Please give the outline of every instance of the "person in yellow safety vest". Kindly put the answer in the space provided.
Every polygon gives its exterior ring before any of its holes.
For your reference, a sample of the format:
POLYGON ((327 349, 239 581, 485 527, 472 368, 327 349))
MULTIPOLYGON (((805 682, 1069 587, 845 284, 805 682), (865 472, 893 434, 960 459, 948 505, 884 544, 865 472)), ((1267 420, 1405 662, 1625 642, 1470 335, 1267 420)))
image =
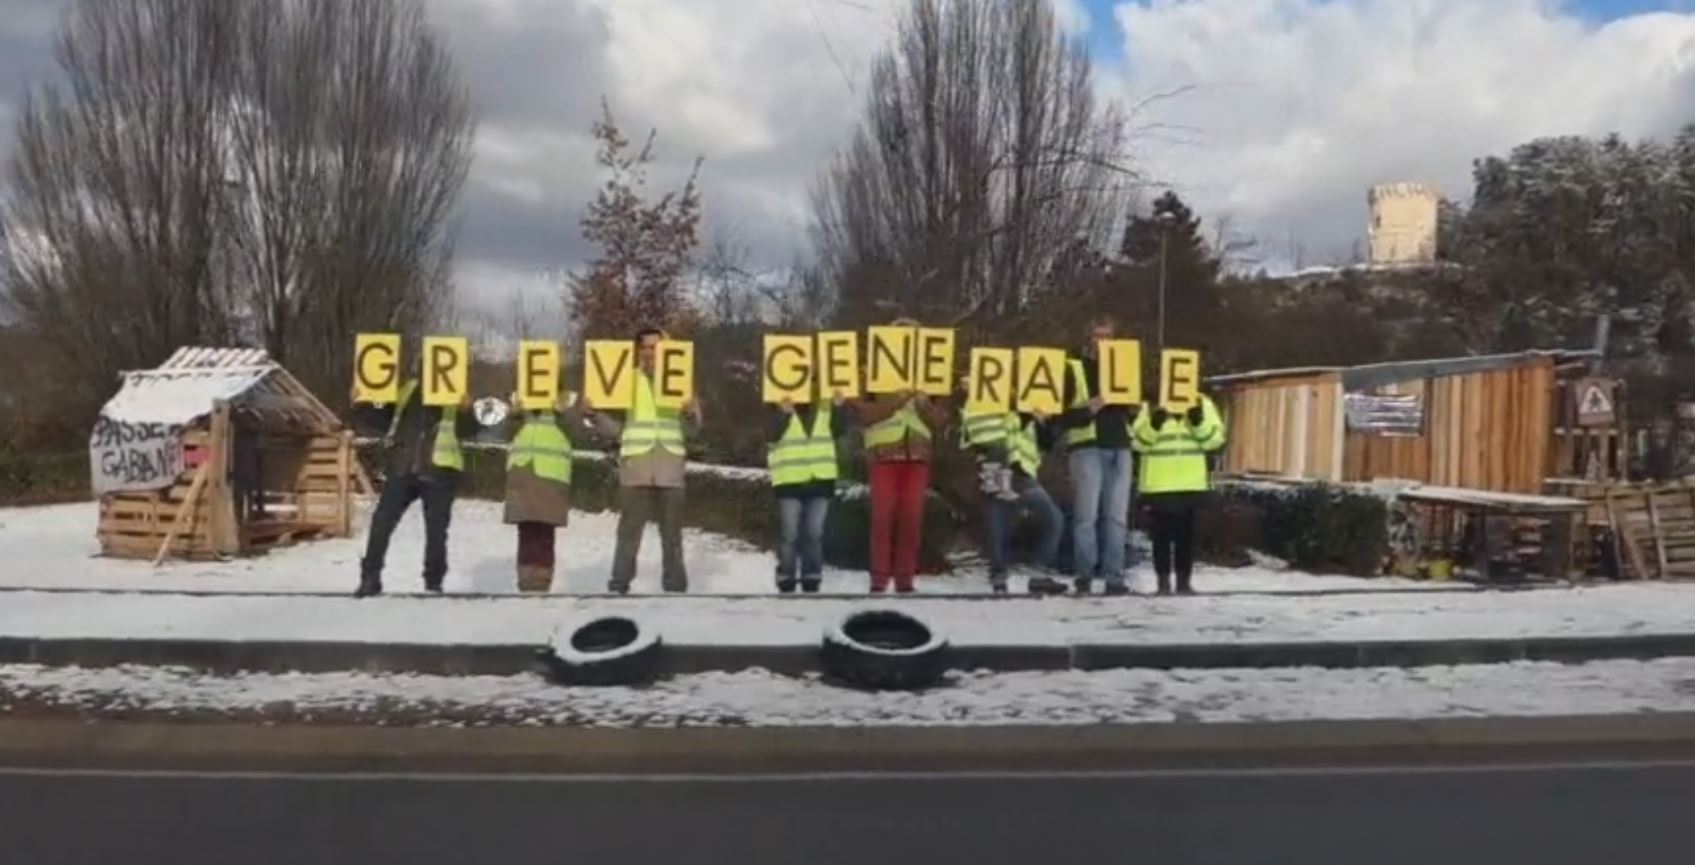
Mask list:
POLYGON ((1178 594, 1192 594, 1195 515, 1208 497, 1211 487, 1208 456, 1226 446, 1226 426, 1211 398, 1201 394, 1198 404, 1175 416, 1162 407, 1142 410, 1133 429, 1133 442, 1140 458, 1139 486, 1142 497, 1152 516, 1152 539, 1159 594, 1170 594, 1174 567, 1178 594))
POLYGON ((662 589, 670 594, 688 591, 688 578, 683 555, 682 538, 685 498, 686 440, 701 424, 700 404, 691 398, 680 410, 657 406, 652 379, 658 344, 667 336, 658 328, 644 328, 636 336, 638 367, 634 406, 623 413, 622 422, 609 418, 589 405, 587 418, 598 432, 619 442, 620 486, 620 511, 609 592, 627 594, 636 575, 636 560, 647 523, 658 521, 662 552, 662 589))
MULTIPOLYGON (((913 593, 919 561, 924 509, 929 487, 933 449, 933 430, 942 428, 948 421, 948 408, 924 394, 912 391, 869 395, 854 403, 863 434, 871 497, 870 542, 870 592, 886 592, 892 584, 896 592, 913 593)), ((890 324, 896 327, 917 327, 916 320, 900 318, 890 324)))
POLYGON ((1096 578, 1101 579, 1107 595, 1127 595, 1126 569, 1131 565, 1128 544, 1129 518, 1133 504, 1131 424, 1130 407, 1104 404, 1098 380, 1100 343, 1115 338, 1116 322, 1109 316, 1100 316, 1091 323, 1086 347, 1069 362, 1064 412, 1057 423, 1065 432, 1072 489, 1073 572, 1078 593, 1087 594, 1096 578))
MULTIPOLYGON (((515 410, 513 420, 518 428, 509 441, 503 522, 517 527, 517 584, 520 592, 550 592, 555 566, 556 530, 569 524, 573 448, 569 430, 581 422, 580 411, 573 403, 573 393, 562 390, 551 408, 543 410, 515 410)), ((515 393, 510 403, 517 408, 519 399, 515 393)))
POLYGON ((961 443, 976 456, 983 470, 981 474, 986 542, 990 566, 991 587, 997 594, 1007 592, 1007 549, 1013 520, 1022 511, 1029 511, 1040 524, 1034 564, 1045 571, 1028 579, 1028 590, 1035 594, 1064 594, 1068 587, 1054 576, 1065 517, 1037 479, 1044 451, 1053 445, 1053 436, 1045 416, 1012 412, 964 412, 961 416, 961 443), (1003 465, 1009 467, 1012 474, 1010 486, 998 476, 1003 465))
POLYGON ((383 592, 382 574, 389 544, 396 526, 414 501, 422 500, 425 531, 423 582, 427 592, 441 593, 448 568, 447 537, 458 483, 466 465, 460 443, 476 434, 479 426, 470 410, 470 393, 463 394, 458 406, 435 407, 423 405, 416 377, 403 382, 397 403, 390 405, 355 405, 352 415, 354 427, 368 433, 381 433, 385 451, 383 485, 371 518, 356 597, 374 596, 383 592))
POLYGON ((829 401, 816 401, 798 405, 788 399, 780 404, 769 432, 768 464, 779 510, 780 538, 777 554, 776 581, 779 592, 792 594, 798 587, 807 594, 820 591, 823 566, 823 537, 830 504, 834 498, 839 471, 837 440, 848 431, 849 413, 843 410, 845 399, 838 393, 829 401))

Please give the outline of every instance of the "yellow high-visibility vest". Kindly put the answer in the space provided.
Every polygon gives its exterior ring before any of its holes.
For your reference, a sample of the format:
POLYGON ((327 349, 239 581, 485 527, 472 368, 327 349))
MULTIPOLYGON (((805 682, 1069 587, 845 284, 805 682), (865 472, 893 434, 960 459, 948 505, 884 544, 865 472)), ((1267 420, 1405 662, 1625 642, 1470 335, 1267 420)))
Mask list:
POLYGON ((832 406, 822 403, 816 410, 811 429, 807 429, 798 415, 792 415, 781 439, 769 448, 768 461, 773 485, 778 487, 836 480, 839 476, 838 456, 832 429, 832 406))

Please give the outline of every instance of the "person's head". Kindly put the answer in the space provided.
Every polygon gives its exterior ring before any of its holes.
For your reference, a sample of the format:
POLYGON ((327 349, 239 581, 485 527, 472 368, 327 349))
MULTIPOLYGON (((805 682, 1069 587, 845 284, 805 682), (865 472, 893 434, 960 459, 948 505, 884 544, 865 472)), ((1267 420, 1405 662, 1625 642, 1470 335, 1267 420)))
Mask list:
POLYGON ((1086 344, 1091 352, 1098 352, 1100 342, 1113 340, 1116 336, 1117 323, 1115 319, 1108 315, 1099 315, 1090 320, 1086 344))
POLYGON ((889 326, 893 327, 908 328, 916 328, 921 326, 920 322, 912 318, 903 316, 892 321, 889 326))
POLYGON ((637 332, 635 339, 638 361, 643 370, 651 372, 654 367, 658 344, 666 338, 665 332, 658 328, 648 327, 637 332))

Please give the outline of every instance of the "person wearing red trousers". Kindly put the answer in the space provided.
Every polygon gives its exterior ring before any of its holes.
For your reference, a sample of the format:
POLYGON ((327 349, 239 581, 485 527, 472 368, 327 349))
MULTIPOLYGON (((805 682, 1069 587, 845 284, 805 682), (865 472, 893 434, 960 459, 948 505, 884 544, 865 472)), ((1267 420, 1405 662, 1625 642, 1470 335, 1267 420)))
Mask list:
POLYGON ((929 486, 934 432, 945 426, 949 410, 923 394, 910 392, 868 396, 855 404, 863 430, 871 496, 870 549, 870 592, 881 593, 892 587, 900 593, 914 592, 914 578, 918 568, 924 507, 929 486))

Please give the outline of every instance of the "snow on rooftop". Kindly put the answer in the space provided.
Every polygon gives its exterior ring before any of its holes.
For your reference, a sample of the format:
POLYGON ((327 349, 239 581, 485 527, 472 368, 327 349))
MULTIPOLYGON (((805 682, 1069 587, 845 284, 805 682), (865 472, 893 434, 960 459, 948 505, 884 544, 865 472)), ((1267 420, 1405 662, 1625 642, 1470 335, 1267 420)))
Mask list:
POLYGON ((232 400, 246 393, 279 368, 264 351, 255 349, 216 349, 187 347, 179 350, 156 369, 125 372, 122 387, 102 409, 101 414, 111 420, 134 423, 187 424, 211 412, 215 403, 221 400, 232 400))

